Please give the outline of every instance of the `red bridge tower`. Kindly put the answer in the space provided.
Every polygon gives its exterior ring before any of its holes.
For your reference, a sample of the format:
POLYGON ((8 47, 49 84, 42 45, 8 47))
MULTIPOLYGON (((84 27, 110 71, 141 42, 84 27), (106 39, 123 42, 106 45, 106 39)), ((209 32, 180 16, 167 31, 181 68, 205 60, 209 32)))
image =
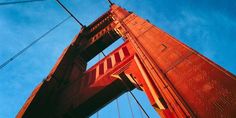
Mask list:
POLYGON ((131 12, 125 10, 118 6, 113 4, 109 10, 95 21, 87 27, 84 27, 69 46, 65 50, 45 80, 37 86, 16 117, 38 118, 57 117, 85 117, 89 116, 125 92, 132 89, 137 88, 144 91, 148 97, 152 105, 162 118, 190 117, 213 118, 219 117, 236 118, 236 77, 227 71, 205 57, 150 23, 131 12), (115 41, 121 37, 125 38, 125 43, 88 70, 86 72, 86 66, 87 62, 115 41))

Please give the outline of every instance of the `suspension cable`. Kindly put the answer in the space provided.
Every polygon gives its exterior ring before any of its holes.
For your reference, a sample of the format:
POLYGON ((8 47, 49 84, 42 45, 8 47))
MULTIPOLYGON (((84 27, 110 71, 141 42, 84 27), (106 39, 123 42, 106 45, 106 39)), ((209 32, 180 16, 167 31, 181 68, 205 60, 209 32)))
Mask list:
POLYGON ((99 118, 99 112, 96 113, 96 118, 99 118))
POLYGON ((111 6, 112 5, 115 3, 111 2, 111 0, 107 0, 111 6))
POLYGON ((101 57, 100 56, 100 52, 98 55, 98 61, 100 61, 101 57))
POLYGON ((58 0, 56 0, 59 5, 69 14, 70 14, 70 15, 83 29, 85 27, 72 13, 58 0))
MULTIPOLYGON (((122 82, 124 85, 128 90, 128 91, 134 99, 138 105, 142 110, 147 117, 150 118, 148 114, 147 113, 138 100, 132 92, 130 88, 130 86, 129 88, 127 84, 126 86, 126 84, 123 80, 122 82)), ((128 79, 128 78, 127 77, 127 79, 128 79)))
MULTIPOLYGON (((96 114, 96 118, 99 118, 99 111, 97 111, 96 114)), ((99 62, 101 58, 100 55, 101 53, 99 53, 98 56, 98 60, 99 62)))
MULTIPOLYGON (((132 92, 130 92, 130 93, 133 97, 137 103, 138 105, 139 103, 139 110, 142 110, 148 118, 149 116, 148 115, 141 105, 136 98, 132 92)), ((134 78, 133 76, 131 77, 132 79, 141 90, 141 87, 138 83, 134 78)), ((143 118, 142 111, 141 114, 142 118, 143 118)))
POLYGON ((141 118, 143 118, 143 115, 142 110, 139 106, 138 108, 140 113, 141 118))
POLYGON ((148 118, 151 118, 149 116, 140 103, 131 91, 128 92, 132 95, 132 96, 138 105, 142 110, 148 118))
POLYGON ((100 53, 102 53, 104 57, 106 57, 105 53, 103 51, 100 53))
POLYGON ((116 103, 118 114, 118 118, 120 118, 120 112, 119 105, 118 98, 116 99, 116 103))
POLYGON ((25 0, 23 1, 18 1, 6 2, 2 2, 1 1, 0 6, 7 5, 19 4, 24 3, 29 3, 43 1, 47 1, 45 0, 25 0))
POLYGON ((126 92, 126 94, 128 101, 130 110, 132 114, 132 118, 134 118, 134 115, 131 104, 129 97, 129 96, 126 92))
POLYGON ((35 44, 42 39, 51 32, 62 24, 70 18, 70 16, 66 18, 53 27, 49 30, 43 34, 38 38, 32 42, 27 46, 13 56, 6 61, 0 65, 0 70, 7 65, 12 61, 18 57, 19 56, 26 51, 35 44))

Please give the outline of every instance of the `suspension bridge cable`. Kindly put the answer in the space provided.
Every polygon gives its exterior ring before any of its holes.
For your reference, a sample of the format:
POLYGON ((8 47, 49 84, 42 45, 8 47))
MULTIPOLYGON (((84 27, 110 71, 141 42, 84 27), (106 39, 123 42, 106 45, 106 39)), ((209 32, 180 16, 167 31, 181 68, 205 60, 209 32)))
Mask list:
POLYGON ((126 84, 123 80, 122 82, 124 85, 128 90, 128 91, 134 99, 139 106, 147 117, 150 118, 148 114, 147 113, 138 100, 132 92, 128 85, 126 85, 126 84))
POLYGON ((13 56, 6 61, 0 65, 0 70, 7 65, 12 61, 15 59, 30 48, 32 46, 42 39, 55 29, 58 27, 70 18, 70 16, 66 18, 53 27, 49 30, 43 34, 38 38, 32 42, 27 46, 13 56))
POLYGON ((148 118, 151 118, 149 116, 140 103, 131 91, 128 92, 132 95, 132 96, 136 102, 145 114, 148 118))
POLYGON ((118 98, 116 99, 116 103, 118 114, 118 118, 120 118, 120 112, 119 105, 118 98))
POLYGON ((142 108, 138 107, 140 114, 141 118, 143 118, 143 114, 141 109, 142 108))
POLYGON ((99 112, 96 113, 96 118, 99 118, 99 112))
POLYGON ((134 118, 134 115, 131 104, 128 94, 126 92, 127 100, 128 98, 129 107, 131 111, 132 115, 132 118, 134 118))
POLYGON ((103 51, 100 53, 102 53, 104 57, 106 57, 105 53, 103 51))
MULTIPOLYGON (((130 93, 138 104, 139 104, 139 109, 140 107, 143 112, 144 112, 147 117, 150 117, 148 115, 141 105, 135 97, 133 93, 131 91, 130 93)), ((141 87, 138 83, 134 78, 133 76, 131 77, 132 79, 136 84, 137 86, 138 84, 138 86, 141 90, 141 87)), ((142 113, 140 114, 142 115, 142 113)), ((142 117, 143 117, 144 116, 142 116, 142 117)))
POLYGON ((69 14, 70 14, 70 15, 82 28, 85 27, 72 13, 58 0, 56 0, 59 5, 69 14))
POLYGON ((100 52, 98 55, 98 60, 99 62, 101 57, 100 56, 100 52))
MULTIPOLYGON (((99 111, 97 111, 96 114, 96 118, 99 118, 99 111)), ((100 52, 98 55, 98 60, 99 62, 101 57, 100 56, 100 52)))
POLYGON ((45 0, 26 0, 22 1, 18 1, 6 2, 0 2, 0 6, 7 5, 19 4, 26 3, 38 2, 43 1, 47 1, 45 0))
POLYGON ((112 5, 115 3, 111 2, 111 0, 107 0, 111 6, 112 5))

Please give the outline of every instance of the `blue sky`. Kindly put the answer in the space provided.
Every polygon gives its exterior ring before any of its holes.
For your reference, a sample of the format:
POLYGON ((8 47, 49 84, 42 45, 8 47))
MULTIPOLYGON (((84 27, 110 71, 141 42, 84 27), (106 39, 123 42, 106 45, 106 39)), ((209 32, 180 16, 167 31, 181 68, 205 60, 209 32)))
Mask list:
MULTIPOLYGON (((191 47, 236 75, 236 65, 235 61, 236 55, 236 41, 235 37, 236 31, 236 0, 200 0, 196 1, 190 0, 183 0, 179 1, 173 0, 112 0, 117 4, 129 10, 134 12, 140 16, 151 21, 152 23, 191 47)), ((80 30, 80 26, 72 19, 65 23, 51 33, 0 71, 0 118, 11 118, 15 116, 31 93, 34 87, 46 77, 65 47, 71 42, 73 38, 80 30)), ((26 46, 35 39, 69 15, 53 0, 47 0, 46 2, 42 2, 4 6, 0 6, 0 63, 2 63, 26 46)), ((105 0, 61 0, 75 15, 83 23, 87 25, 110 8, 105 0)), ((99 117, 106 118, 113 116, 117 113, 114 101, 111 104, 99 111, 99 117)), ((131 118, 126 97, 125 95, 119 98, 122 116, 122 118, 131 118)), ((158 117, 155 113, 144 96, 140 91, 135 90, 134 92, 142 102, 143 106, 147 109, 151 117, 158 117)), ((132 100, 133 109, 135 112, 135 117, 140 117, 137 105, 132 100)), ((0 0, 0 2, 13 1, 15 0, 0 0)), ((116 42, 116 46, 122 43, 116 42)))

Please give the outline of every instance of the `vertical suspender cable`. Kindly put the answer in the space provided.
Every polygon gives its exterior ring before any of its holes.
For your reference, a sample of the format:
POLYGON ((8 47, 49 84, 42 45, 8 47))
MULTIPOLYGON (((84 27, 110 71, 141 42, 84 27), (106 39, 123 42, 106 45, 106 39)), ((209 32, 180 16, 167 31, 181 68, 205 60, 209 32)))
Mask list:
POLYGON ((120 118, 120 112, 119 105, 118 98, 116 99, 116 103, 118 114, 118 118, 120 118))
MULTIPOLYGON (((96 118, 99 118, 99 111, 97 111, 96 116, 96 118)), ((98 61, 100 61, 100 52, 98 55, 98 61)))
POLYGON ((106 56, 102 50, 103 57, 104 56, 105 57, 106 56))
POLYGON ((134 118, 134 115, 131 104, 129 97, 129 96, 126 92, 126 94, 128 101, 130 110, 132 114, 132 118, 134 118))
MULTIPOLYGON (((120 118, 120 112, 119 105, 118 98, 116 99, 116 103, 118 114, 118 118, 120 118)), ((105 54, 102 50, 101 54, 105 57, 107 56, 105 54)), ((100 52, 99 55, 100 57, 100 52)), ((100 59, 99 58, 99 60, 100 60, 100 59)))
MULTIPOLYGON (((129 91, 130 93, 133 97, 139 106, 139 110, 140 108, 145 114, 148 118, 150 117, 148 115, 142 106, 138 101, 134 95, 131 91, 129 91)), ((137 81, 132 77, 131 76, 132 80, 136 83, 136 86, 137 84, 139 88, 141 88, 137 81)), ((141 114, 142 114, 142 113, 141 112, 141 114)), ((142 115, 142 117, 143 117, 143 116, 142 115)))
POLYGON ((101 56, 100 58, 100 52, 98 55, 99 62, 100 60, 101 56))
POLYGON ((148 118, 151 118, 149 116, 140 103, 131 91, 128 92, 132 95, 132 96, 136 102, 145 114, 148 118))
POLYGON ((99 112, 96 113, 96 118, 99 118, 99 112))
POLYGON ((128 92, 130 93, 136 102, 142 110, 147 117, 147 118, 151 118, 149 116, 140 103, 134 95, 128 85, 125 85, 127 84, 123 81, 122 80, 123 85, 127 88, 128 92))

